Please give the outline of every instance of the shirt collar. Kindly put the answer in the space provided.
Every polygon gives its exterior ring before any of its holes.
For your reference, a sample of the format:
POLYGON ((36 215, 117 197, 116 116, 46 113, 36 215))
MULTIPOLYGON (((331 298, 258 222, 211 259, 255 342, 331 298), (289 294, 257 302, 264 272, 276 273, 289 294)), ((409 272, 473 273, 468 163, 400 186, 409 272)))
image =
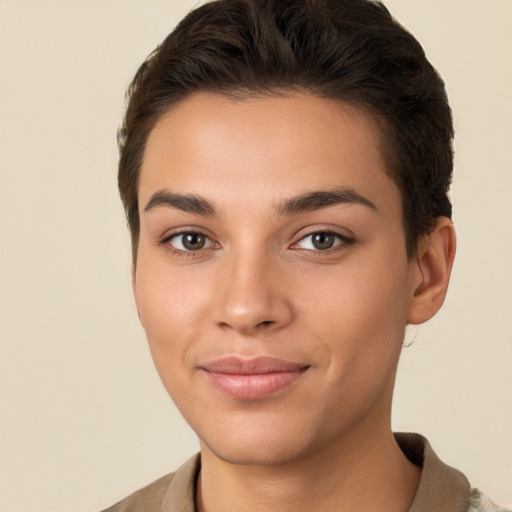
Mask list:
POLYGON ((162 503, 162 512, 195 512, 195 494, 196 484, 200 468, 200 455, 197 454, 187 461, 175 474, 164 496, 162 503))
POLYGON ((396 433, 394 437, 401 449, 411 462, 423 468, 416 495, 409 512, 447 512, 464 512, 468 510, 470 494, 470 484, 464 475, 457 470, 443 463, 436 454, 427 440, 420 434, 396 433))

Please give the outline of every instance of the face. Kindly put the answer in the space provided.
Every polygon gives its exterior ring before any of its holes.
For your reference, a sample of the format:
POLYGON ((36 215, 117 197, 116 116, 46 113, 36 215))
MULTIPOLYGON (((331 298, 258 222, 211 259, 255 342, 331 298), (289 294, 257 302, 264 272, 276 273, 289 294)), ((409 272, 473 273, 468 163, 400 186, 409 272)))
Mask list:
POLYGON ((418 270, 407 258, 399 191, 387 175, 379 150, 379 134, 371 115, 341 102, 302 95, 236 100, 201 92, 183 101, 159 121, 149 137, 141 171, 139 193, 141 228, 134 282, 137 307, 158 372, 168 392, 199 437, 203 450, 230 462, 252 464, 279 464, 305 458, 388 427, 394 377, 418 270))

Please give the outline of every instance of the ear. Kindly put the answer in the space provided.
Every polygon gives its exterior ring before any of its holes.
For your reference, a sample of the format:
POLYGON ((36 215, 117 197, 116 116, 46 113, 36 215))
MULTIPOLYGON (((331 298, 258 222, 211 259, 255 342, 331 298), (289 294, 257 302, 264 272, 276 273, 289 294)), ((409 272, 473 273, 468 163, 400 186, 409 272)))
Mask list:
POLYGON ((417 253, 412 262, 414 275, 413 279, 412 296, 410 301, 407 320, 408 324, 420 324, 432 318, 442 306, 446 295, 455 254, 456 244, 456 238, 453 224, 451 220, 445 217, 439 217, 433 231, 420 242, 417 253))

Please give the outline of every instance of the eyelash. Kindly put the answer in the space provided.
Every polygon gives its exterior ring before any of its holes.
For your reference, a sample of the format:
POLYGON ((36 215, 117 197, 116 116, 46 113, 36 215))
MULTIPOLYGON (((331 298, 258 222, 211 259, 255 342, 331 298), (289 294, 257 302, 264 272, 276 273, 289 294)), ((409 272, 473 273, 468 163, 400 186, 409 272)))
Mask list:
MULTIPOLYGON (((184 230, 164 237, 159 243, 164 246, 175 255, 183 258, 196 257, 201 253, 208 250, 214 250, 218 245, 207 235, 198 230, 184 230), (210 242, 210 246, 205 248, 201 248, 197 250, 190 250, 180 249, 176 248, 171 245, 171 240, 186 236, 187 235, 198 235, 203 237, 210 242)), ((181 244, 183 247, 183 240, 181 244)))
POLYGON ((315 257, 320 257, 330 255, 339 251, 344 250, 351 245, 355 243, 354 239, 331 229, 318 229, 303 236, 290 247, 294 250, 307 251, 311 255, 315 257), (317 250, 311 249, 303 249, 299 247, 296 247, 299 243, 309 238, 319 234, 324 235, 332 235, 337 241, 333 247, 324 250, 318 249, 317 250))
MULTIPOLYGON (((290 246, 290 249, 307 252, 315 257, 321 257, 324 255, 331 255, 336 252, 343 250, 354 243, 354 239, 335 231, 328 229, 316 230, 304 235, 290 246), (301 242, 315 235, 332 235, 337 239, 337 243, 332 247, 324 250, 304 249, 296 246, 301 242)), ((163 238, 159 244, 166 246, 173 254, 184 258, 195 257, 206 251, 214 250, 220 246, 207 235, 198 230, 187 230, 174 233, 163 238), (204 237, 210 244, 210 246, 193 250, 177 249, 171 245, 170 241, 187 235, 198 235, 204 237)))

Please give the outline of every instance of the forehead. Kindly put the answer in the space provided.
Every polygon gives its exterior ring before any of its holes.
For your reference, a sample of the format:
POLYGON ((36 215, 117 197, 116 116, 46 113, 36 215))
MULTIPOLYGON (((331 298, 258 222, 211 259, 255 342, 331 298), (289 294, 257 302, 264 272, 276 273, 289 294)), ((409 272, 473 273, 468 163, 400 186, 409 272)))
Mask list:
POLYGON ((274 201, 308 191, 346 186, 373 197, 372 202, 391 201, 401 208, 398 190, 386 173, 386 166, 380 151, 381 135, 375 119, 366 111, 342 102, 299 93, 283 96, 267 96, 239 99, 206 93, 196 93, 181 102, 159 120, 148 138, 139 181, 139 204, 142 209, 156 189, 168 189, 181 193, 195 193, 228 204, 241 197, 257 205, 266 199, 274 201))

